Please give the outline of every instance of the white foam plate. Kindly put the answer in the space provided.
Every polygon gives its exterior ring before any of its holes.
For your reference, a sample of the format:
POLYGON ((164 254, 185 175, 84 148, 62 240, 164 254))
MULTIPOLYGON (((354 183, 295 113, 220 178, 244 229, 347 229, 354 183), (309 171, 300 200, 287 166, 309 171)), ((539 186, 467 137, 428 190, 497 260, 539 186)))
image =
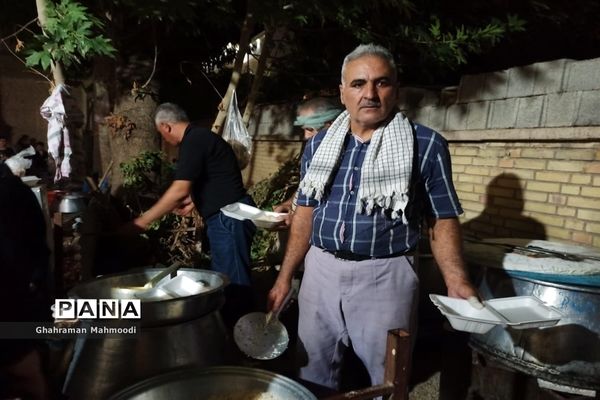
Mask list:
POLYGON ((41 180, 41 178, 39 178, 36 176, 24 176, 20 178, 25 184, 31 187, 33 187, 37 185, 41 180))
POLYGON ((474 308, 467 300, 432 294, 428 296, 434 304, 448 320, 453 328, 457 330, 475 333, 485 333, 498 325, 504 322, 488 308, 478 309, 474 308))
POLYGON ((486 306, 482 309, 475 309, 467 300, 438 295, 430 294, 430 299, 448 320, 454 329, 474 333, 485 333, 497 325, 509 326, 516 329, 522 329, 546 327, 556 325, 563 316, 558 310, 547 305, 534 296, 519 296, 487 300, 482 303, 486 306))
POLYGON ((163 284, 160 284, 157 288, 163 291, 167 294, 174 297, 182 297, 195 295, 201 293, 210 289, 208 286, 201 282, 198 282, 191 278, 187 276, 183 275, 179 275, 174 278, 163 284))
POLYGON ((517 296, 513 297, 492 299, 484 302, 490 308, 506 321, 507 325, 517 329, 536 328, 556 325, 564 315, 553 307, 549 306, 534 296, 517 296))
POLYGON ((279 213, 262 210, 244 203, 236 202, 223 207, 220 209, 224 214, 232 218, 243 220, 250 219, 257 227, 264 228, 271 228, 279 225, 286 215, 285 213, 279 213))

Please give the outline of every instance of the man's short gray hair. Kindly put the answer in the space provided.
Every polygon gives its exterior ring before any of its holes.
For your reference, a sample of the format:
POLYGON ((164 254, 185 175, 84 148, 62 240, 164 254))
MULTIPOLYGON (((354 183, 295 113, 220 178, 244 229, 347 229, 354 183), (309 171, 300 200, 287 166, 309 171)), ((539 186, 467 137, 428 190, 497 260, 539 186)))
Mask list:
POLYGON ((394 78, 396 78, 397 70, 393 55, 389 50, 382 46, 371 43, 367 44, 362 44, 358 46, 344 58, 341 70, 341 82, 344 83, 344 75, 346 68, 347 64, 352 61, 365 56, 375 56, 380 58, 387 62, 393 71, 394 75, 394 78))
POLYGON ((313 114, 318 114, 330 111, 331 110, 343 109, 337 98, 335 100, 331 98, 321 97, 316 97, 309 100, 307 100, 298 105, 297 110, 298 114, 307 112, 308 111, 312 111, 313 114))
POLYGON ((182 123, 189 122, 189 119, 185 111, 179 106, 173 103, 162 103, 156 109, 154 118, 155 124, 164 123, 182 123))

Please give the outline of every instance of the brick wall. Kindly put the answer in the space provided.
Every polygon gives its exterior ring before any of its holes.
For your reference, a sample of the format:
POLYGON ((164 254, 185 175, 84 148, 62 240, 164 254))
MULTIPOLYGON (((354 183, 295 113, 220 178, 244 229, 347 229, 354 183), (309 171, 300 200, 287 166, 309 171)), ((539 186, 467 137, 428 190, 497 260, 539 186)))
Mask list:
POLYGON ((540 142, 510 142, 478 143, 450 142, 453 165, 453 176, 458 195, 465 212, 461 219, 465 231, 481 237, 523 237, 565 241, 600 247, 600 145, 596 143, 540 142))
POLYGON ((282 163, 294 157, 301 149, 302 143, 299 128, 293 126, 293 121, 295 117, 295 106, 290 104, 258 106, 249 124, 248 130, 253 139, 253 152, 250 164, 243 172, 245 183, 249 186, 267 177, 276 171, 282 163))
MULTIPOLYGON (((436 129, 448 140, 452 156, 454 181, 465 213, 461 218, 465 232, 483 237, 517 237, 540 238, 600 247, 600 59, 578 61, 562 59, 489 73, 464 76, 457 87, 449 87, 438 91, 407 87, 400 90, 399 108, 412 119, 436 129)), ((251 134, 255 137, 253 164, 244 172, 247 182, 252 183, 268 176, 288 157, 300 148, 299 132, 292 127, 293 109, 290 105, 271 105, 259 110, 251 124, 251 134)))

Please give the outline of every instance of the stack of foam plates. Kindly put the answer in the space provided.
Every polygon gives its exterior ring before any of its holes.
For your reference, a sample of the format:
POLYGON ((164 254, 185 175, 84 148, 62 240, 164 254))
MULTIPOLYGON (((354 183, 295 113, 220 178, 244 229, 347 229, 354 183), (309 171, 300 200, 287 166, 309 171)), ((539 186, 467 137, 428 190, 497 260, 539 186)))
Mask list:
POLYGON ((561 312, 554 308, 547 305, 536 297, 532 296, 520 296, 492 299, 483 302, 485 308, 479 309, 475 308, 466 299, 452 298, 434 294, 430 294, 430 299, 456 330, 482 334, 487 332, 496 326, 506 326, 517 329, 541 328, 556 325, 563 316, 561 312))

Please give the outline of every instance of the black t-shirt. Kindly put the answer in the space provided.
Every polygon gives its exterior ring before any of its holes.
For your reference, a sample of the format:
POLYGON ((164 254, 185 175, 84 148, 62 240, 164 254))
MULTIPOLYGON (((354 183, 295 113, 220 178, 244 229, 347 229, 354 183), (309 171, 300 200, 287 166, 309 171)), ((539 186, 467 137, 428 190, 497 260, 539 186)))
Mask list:
POLYGON ((241 199, 246 193, 235 155, 230 145, 220 136, 207 129, 191 123, 186 129, 180 146, 175 179, 192 181, 192 197, 199 212, 205 219, 218 212, 221 207, 235 202, 241 199))

